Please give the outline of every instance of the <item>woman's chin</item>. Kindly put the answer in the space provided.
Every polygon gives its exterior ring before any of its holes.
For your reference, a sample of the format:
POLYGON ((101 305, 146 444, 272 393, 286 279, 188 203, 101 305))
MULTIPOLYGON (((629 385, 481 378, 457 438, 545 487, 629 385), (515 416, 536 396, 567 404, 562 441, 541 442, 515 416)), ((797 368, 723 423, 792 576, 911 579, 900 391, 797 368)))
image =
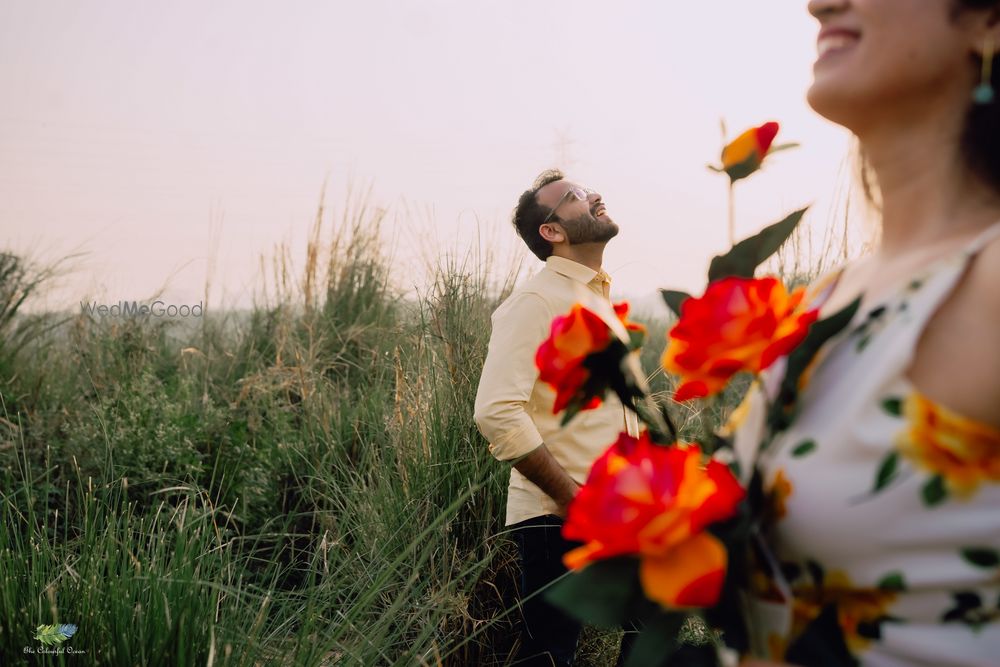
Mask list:
POLYGON ((858 118, 859 111, 865 108, 863 104, 859 104, 858 96, 849 94, 843 86, 835 85, 834 82, 816 80, 807 91, 806 99, 809 105, 816 113, 830 121, 852 130, 858 118))

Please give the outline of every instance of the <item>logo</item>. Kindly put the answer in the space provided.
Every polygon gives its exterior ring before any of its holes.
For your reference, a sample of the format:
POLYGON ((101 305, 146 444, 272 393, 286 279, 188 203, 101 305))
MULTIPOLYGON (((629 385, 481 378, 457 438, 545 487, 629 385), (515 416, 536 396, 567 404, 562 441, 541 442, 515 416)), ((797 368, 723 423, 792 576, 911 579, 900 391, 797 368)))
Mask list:
POLYGON ((41 625, 37 626, 34 638, 46 646, 50 646, 60 644, 74 635, 77 630, 77 626, 73 624, 63 624, 57 625, 53 624, 51 625, 41 625))

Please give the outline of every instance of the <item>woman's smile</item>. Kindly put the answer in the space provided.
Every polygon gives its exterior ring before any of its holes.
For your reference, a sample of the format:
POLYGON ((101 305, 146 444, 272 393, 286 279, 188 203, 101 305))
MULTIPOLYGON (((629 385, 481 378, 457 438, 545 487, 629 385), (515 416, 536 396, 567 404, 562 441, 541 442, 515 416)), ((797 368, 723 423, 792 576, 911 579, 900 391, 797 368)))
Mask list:
POLYGON ((817 40, 817 49, 818 57, 816 63, 817 65, 829 59, 843 54, 853 49, 860 42, 860 33, 842 28, 830 28, 822 29, 817 40))

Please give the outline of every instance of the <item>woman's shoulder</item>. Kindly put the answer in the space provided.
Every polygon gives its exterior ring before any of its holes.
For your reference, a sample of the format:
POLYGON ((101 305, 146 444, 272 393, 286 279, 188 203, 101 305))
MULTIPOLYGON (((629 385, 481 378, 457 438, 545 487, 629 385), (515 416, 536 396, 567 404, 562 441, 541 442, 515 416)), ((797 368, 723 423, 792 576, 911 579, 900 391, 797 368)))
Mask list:
POLYGON ((1000 239, 995 239, 982 248, 955 289, 934 314, 923 333, 910 372, 911 379, 930 397, 971 418, 995 426, 1000 426, 995 407, 1000 404, 1000 347, 996 343, 1000 334, 1000 239))
POLYGON ((970 292, 970 297, 981 304, 983 309, 982 315, 1000 327, 1000 238, 996 238, 989 243, 981 250, 977 259, 973 262, 969 272, 967 288, 970 292))
POLYGON ((959 325, 963 323, 975 323, 974 329, 987 335, 989 348, 996 350, 997 363, 1000 363, 1000 351, 994 343, 1000 333, 1000 236, 993 239, 976 252, 958 289, 939 315, 938 319, 951 318, 959 325))

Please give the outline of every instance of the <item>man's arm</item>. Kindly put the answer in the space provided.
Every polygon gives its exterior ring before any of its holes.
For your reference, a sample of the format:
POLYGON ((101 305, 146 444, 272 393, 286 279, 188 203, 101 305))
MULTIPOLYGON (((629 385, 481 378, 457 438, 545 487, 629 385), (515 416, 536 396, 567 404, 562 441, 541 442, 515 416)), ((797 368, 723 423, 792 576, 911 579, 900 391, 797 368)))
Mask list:
POLYGON ((480 430, 490 443, 490 452, 499 460, 512 462, 517 470, 563 507, 574 497, 578 486, 543 444, 542 437, 525 409, 539 374, 534 361, 537 348, 549 334, 553 314, 540 296, 528 293, 513 296, 493 317, 493 329, 475 403, 475 420, 480 430))
POLYGON ((560 506, 559 516, 565 516, 566 508, 579 489, 580 485, 568 475, 565 470, 552 455, 544 443, 534 450, 514 463, 514 467, 529 480, 537 486, 560 506))

